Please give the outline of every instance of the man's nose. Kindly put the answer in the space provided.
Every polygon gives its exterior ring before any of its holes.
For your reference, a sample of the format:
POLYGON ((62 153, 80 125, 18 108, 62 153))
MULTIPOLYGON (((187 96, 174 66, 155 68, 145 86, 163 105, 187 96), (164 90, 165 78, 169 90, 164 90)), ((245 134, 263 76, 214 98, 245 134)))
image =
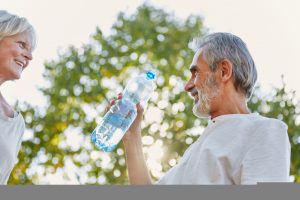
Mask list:
POLYGON ((186 84, 184 88, 186 92, 187 90, 187 92, 191 91, 192 88, 194 88, 194 80, 192 79, 190 79, 186 84))

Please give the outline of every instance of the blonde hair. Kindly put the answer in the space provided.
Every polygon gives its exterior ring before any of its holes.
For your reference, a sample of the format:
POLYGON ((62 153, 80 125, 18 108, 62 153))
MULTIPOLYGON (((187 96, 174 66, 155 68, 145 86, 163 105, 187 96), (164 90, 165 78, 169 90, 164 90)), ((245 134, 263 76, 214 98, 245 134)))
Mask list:
POLYGON ((15 15, 10 13, 5 10, 0 10, 0 40, 5 37, 8 36, 10 36, 27 31, 31 34, 31 47, 33 50, 36 46, 36 33, 33 27, 28 21, 26 18, 15 15))

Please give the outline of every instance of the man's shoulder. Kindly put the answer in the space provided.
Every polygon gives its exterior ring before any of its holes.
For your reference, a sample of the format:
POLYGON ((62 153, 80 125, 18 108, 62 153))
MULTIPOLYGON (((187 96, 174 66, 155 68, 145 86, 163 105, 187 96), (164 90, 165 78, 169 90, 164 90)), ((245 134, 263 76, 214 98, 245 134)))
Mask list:
POLYGON ((256 119, 252 120, 253 126, 253 135, 256 139, 261 140, 275 140, 287 138, 287 130, 288 128, 286 124, 282 121, 278 119, 261 116, 259 115, 256 119))
POLYGON ((258 128, 271 128, 286 129, 287 127, 287 125, 282 121, 278 119, 266 117, 265 116, 257 115, 258 116, 252 119, 251 118, 251 122, 258 128))

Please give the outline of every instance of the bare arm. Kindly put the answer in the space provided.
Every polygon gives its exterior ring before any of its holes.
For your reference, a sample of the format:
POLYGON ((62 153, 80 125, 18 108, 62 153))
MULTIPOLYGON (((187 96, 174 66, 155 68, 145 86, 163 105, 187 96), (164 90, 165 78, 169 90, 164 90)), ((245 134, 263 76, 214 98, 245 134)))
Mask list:
MULTIPOLYGON (((141 122, 143 118, 143 108, 138 104, 136 105, 137 111, 137 116, 136 118, 124 136, 122 140, 125 148, 125 152, 127 168, 128 172, 129 180, 130 184, 138 185, 142 185, 151 184, 151 178, 148 170, 146 164, 144 156, 142 147, 141 132, 141 122)), ((109 110, 111 106, 115 104, 115 100, 111 100, 110 105, 105 109, 109 110)), ((118 97, 119 101, 122 97, 122 94, 119 94, 118 97)))
POLYGON ((143 116, 143 109, 138 103, 137 108, 137 112, 138 112, 137 116, 135 120, 128 131, 123 138, 123 142, 125 149, 126 160, 128 172, 129 180, 130 184, 138 185, 142 185, 151 184, 151 179, 145 160, 142 148, 141 131, 141 123, 143 116))
POLYGON ((151 184, 151 178, 147 167, 146 164, 142 149, 142 144, 141 139, 137 139, 137 140, 129 142, 124 142, 125 149, 126 155, 126 160, 128 172, 129 180, 130 184, 138 185, 142 185, 151 184))

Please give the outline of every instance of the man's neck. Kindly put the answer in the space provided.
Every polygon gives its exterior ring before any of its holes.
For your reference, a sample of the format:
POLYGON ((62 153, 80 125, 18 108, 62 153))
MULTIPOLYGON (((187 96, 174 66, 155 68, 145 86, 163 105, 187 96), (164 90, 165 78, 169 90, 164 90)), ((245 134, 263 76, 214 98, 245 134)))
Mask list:
POLYGON ((248 108, 247 103, 245 96, 239 93, 234 93, 230 95, 225 95, 217 100, 217 105, 215 110, 212 110, 211 117, 212 119, 219 116, 229 114, 249 114, 250 112, 248 108))

